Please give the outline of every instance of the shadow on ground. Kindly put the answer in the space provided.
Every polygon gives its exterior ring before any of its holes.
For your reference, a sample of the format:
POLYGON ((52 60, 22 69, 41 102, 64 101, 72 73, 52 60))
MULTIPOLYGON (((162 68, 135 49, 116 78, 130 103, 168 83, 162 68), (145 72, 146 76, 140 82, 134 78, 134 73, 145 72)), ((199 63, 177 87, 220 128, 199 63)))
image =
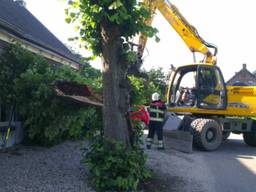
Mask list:
POLYGON ((214 179, 214 184, 216 191, 231 192, 239 191, 248 192, 256 191, 256 187, 255 183, 256 179, 256 147, 251 147, 247 145, 243 142, 242 136, 232 135, 229 139, 222 144, 219 149, 213 152, 202 152, 195 149, 194 154, 202 156, 204 161, 209 169, 214 179))

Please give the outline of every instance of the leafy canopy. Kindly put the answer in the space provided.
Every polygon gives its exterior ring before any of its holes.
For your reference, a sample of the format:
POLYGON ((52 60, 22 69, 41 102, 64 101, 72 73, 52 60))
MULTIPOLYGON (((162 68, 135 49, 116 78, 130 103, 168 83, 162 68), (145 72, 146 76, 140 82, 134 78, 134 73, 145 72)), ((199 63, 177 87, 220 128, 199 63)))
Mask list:
POLYGON ((129 40, 140 33, 146 36, 151 37, 155 35, 157 31, 156 29, 146 25, 145 22, 150 16, 149 10, 141 3, 136 0, 68 0, 69 8, 65 10, 67 16, 66 21, 68 23, 73 23, 76 25, 76 29, 79 33, 79 38, 83 45, 94 53, 94 55, 100 56, 102 52, 101 45, 102 41, 101 36, 101 27, 103 23, 107 23, 109 27, 110 26, 118 26, 121 37, 123 40, 124 45, 123 47, 125 52, 127 52, 131 49, 128 43, 129 40))
MULTIPOLYGON (((87 109, 65 103, 60 100, 55 96, 53 82, 60 79, 62 80, 71 81, 83 84, 89 84, 98 90, 102 88, 100 77, 100 72, 88 65, 85 65, 81 71, 73 71, 69 66, 55 67, 39 56, 37 56, 17 45, 13 45, 6 47, 0 58, 0 85, 1 89, 0 94, 0 99, 5 108, 7 114, 15 101, 20 120, 22 120, 25 133, 26 141, 29 142, 42 145, 50 145, 58 143, 66 139, 72 138, 73 139, 80 138, 85 132, 85 128, 96 129, 102 127, 101 118, 101 113, 97 112, 96 109, 90 108, 87 109)), ((6 118, 8 122, 8 114, 6 118)))
POLYGON ((166 89, 166 82, 164 72, 162 68, 157 68, 159 69, 152 69, 149 71, 145 71, 144 69, 144 73, 148 75, 148 79, 141 78, 133 76, 129 76, 129 81, 130 79, 131 84, 132 92, 131 90, 132 103, 141 105, 142 104, 148 104, 151 99, 151 95, 155 92, 157 92, 161 94, 161 98, 164 99, 164 97, 166 89))

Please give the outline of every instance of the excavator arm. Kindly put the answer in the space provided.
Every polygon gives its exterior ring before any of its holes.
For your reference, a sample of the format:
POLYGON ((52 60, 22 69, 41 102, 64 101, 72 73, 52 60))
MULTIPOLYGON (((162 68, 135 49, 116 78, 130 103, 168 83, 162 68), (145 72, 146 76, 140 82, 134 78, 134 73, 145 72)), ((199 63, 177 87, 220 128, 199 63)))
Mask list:
MULTIPOLYGON (((152 25, 153 17, 156 9, 160 11, 161 13, 169 23, 176 31, 183 40, 185 43, 193 53, 198 52, 204 55, 204 59, 203 62, 206 63, 214 65, 216 64, 216 61, 217 47, 207 42, 202 38, 201 38, 196 29, 196 28, 189 24, 187 20, 182 15, 174 4, 170 3, 169 0, 144 0, 143 2, 145 6, 149 9, 151 13, 151 17, 146 21, 146 24, 150 26, 152 25), (213 54, 210 49, 214 50, 213 54)), ((139 44, 138 55, 142 57, 147 41, 147 37, 143 35, 141 35, 139 40, 139 44)))

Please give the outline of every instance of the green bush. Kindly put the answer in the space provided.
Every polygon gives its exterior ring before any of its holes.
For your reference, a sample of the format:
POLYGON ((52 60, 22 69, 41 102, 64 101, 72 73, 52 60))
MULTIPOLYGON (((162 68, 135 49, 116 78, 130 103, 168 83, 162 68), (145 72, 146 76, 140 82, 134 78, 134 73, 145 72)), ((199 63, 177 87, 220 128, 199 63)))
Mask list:
POLYGON ((140 182, 150 177, 150 172, 146 169, 145 165, 146 161, 146 157, 142 149, 136 148, 126 149, 122 144, 115 142, 102 139, 95 139, 91 146, 89 152, 87 152, 86 156, 83 162, 87 164, 92 174, 92 185, 99 191, 136 191, 140 182))
POLYGON ((96 189, 98 191, 137 191, 140 183, 147 179, 151 177, 150 171, 145 166, 147 157, 144 152, 143 145, 143 128, 139 121, 132 121, 134 134, 133 139, 132 146, 128 148, 120 143, 105 139, 102 134, 93 135, 90 140, 91 144, 89 148, 86 152, 82 162, 86 164, 89 169, 91 173, 91 180, 92 184, 96 189))
POLYGON ((68 138, 80 138, 83 131, 86 126, 96 126, 100 127, 101 116, 94 108, 81 108, 64 103, 55 96, 54 92, 53 81, 60 79, 81 83, 85 83, 89 81, 88 78, 83 77, 79 72, 73 70, 69 67, 65 66, 59 68, 55 67, 39 56, 36 56, 17 45, 14 45, 7 48, 0 59, 0 88, 1 86, 0 98, 6 106, 6 108, 11 108, 14 102, 15 102, 26 133, 26 141, 42 145, 52 145, 68 138))

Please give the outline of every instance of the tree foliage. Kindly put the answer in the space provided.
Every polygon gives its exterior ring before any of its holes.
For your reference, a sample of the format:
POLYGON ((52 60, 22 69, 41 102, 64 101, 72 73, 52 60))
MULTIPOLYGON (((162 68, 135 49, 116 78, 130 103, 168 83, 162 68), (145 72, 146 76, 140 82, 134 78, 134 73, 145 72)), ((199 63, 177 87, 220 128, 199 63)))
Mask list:
POLYGON ((86 65, 84 65, 81 67, 79 75, 83 77, 83 79, 85 79, 84 83, 85 83, 91 87, 98 93, 102 95, 103 83, 102 74, 100 70, 94 68, 88 64, 86 65))
POLYGON ((158 68, 156 69, 152 69, 147 72, 146 72, 148 76, 148 81, 153 83, 156 87, 156 91, 160 93, 163 97, 165 95, 166 89, 166 80, 165 71, 164 73, 163 68, 158 68))
POLYGON ((92 51, 96 55, 102 55, 102 34, 101 25, 107 23, 111 26, 118 26, 119 32, 122 38, 123 42, 123 51, 126 52, 128 57, 131 57, 130 47, 128 42, 131 38, 140 33, 144 34, 146 36, 152 37, 156 34, 157 30, 145 24, 146 19, 150 18, 150 13, 147 8, 141 3, 136 0, 94 0, 68 0, 69 8, 65 10, 67 17, 65 22, 71 23, 71 22, 76 24, 76 29, 79 33, 79 38, 86 48, 92 51))
MULTIPOLYGON (((81 108, 64 103, 55 96, 54 91, 53 82, 60 79, 82 83, 94 80, 89 80, 77 72, 66 66, 58 68, 55 67, 42 58, 34 55, 18 46, 17 45, 8 47, 0 58, 0 86, 1 88, 0 97, 5 106, 10 109, 15 102, 26 133, 26 140, 37 144, 46 145, 51 145, 68 138, 79 138, 86 125, 95 126, 99 126, 100 118, 95 109, 87 109, 81 108), (92 119, 93 116, 96 119, 92 119)), ((86 68, 90 68, 88 65, 86 68)), ((86 73, 82 71, 81 73, 86 73)))
POLYGON ((148 79, 136 77, 134 76, 130 76, 129 79, 131 83, 131 95, 132 103, 134 104, 138 104, 143 105, 148 104, 151 100, 151 96, 154 92, 158 92, 161 96, 161 98, 165 98, 166 85, 164 72, 163 72, 162 68, 157 68, 159 69, 152 69, 148 71, 144 70, 143 72, 148 75, 148 79))

